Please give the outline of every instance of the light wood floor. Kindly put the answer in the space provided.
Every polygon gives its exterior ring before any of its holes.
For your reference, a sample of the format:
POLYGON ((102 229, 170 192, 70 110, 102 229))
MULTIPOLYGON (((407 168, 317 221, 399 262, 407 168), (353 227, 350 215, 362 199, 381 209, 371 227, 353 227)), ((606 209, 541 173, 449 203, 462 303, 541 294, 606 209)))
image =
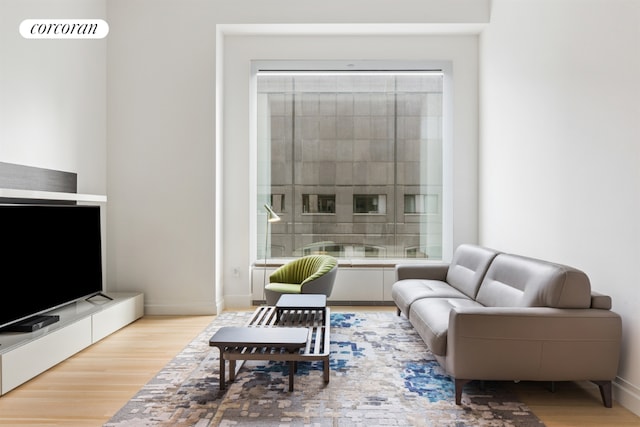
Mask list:
MULTIPOLYGON (((0 398, 0 425, 20 427, 24 426, 37 427, 59 426, 70 427, 100 427, 127 402, 130 398, 207 325, 213 320, 214 316, 156 316, 143 318, 88 348, 0 398)), ((547 384, 533 383, 508 383, 522 400, 544 421, 547 427, 633 426, 640 427, 640 418, 615 403, 612 409, 604 408, 598 396, 591 393, 598 390, 589 388, 585 391, 581 384, 559 383, 553 393, 546 389, 547 384)), ((332 307, 332 311, 394 310, 386 307, 332 307)))

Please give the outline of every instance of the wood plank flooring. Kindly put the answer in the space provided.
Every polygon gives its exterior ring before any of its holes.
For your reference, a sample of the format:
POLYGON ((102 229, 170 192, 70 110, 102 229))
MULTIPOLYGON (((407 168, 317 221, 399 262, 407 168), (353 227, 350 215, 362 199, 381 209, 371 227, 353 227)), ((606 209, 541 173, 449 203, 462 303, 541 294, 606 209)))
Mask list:
MULTIPOLYGON (((99 427, 114 414, 148 381, 207 325, 213 320, 215 316, 146 316, 8 393, 0 398, 0 426, 31 427, 63 426, 68 427, 99 427)), ((548 384, 534 383, 508 384, 549 427, 564 427, 617 426, 640 427, 640 418, 614 402, 614 407, 610 409, 603 407, 596 389, 589 384, 557 383, 555 392, 548 391, 548 384)), ((396 310, 388 307, 334 307, 332 311, 396 310)))

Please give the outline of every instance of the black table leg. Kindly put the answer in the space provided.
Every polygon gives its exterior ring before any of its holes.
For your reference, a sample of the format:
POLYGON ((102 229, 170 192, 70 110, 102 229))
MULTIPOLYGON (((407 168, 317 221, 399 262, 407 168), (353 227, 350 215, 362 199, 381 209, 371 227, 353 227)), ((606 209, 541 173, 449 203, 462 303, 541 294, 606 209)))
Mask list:
POLYGON ((224 351, 222 347, 218 347, 220 352, 220 358, 219 356, 220 361, 219 376, 219 385, 220 391, 221 391, 225 389, 225 361, 223 355, 224 355, 224 351))
POLYGON ((295 363, 294 361, 290 361, 289 364, 289 391, 292 392, 294 388, 294 379, 295 363))

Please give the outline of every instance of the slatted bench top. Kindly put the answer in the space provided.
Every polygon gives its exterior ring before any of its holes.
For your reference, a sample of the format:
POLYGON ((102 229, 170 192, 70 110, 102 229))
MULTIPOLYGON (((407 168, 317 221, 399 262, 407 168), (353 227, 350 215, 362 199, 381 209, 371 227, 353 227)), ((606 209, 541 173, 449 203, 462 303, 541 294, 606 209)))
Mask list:
MULTIPOLYGON (((295 357, 297 361, 306 361, 319 360, 326 361, 328 366, 328 359, 330 352, 330 308, 310 309, 281 310, 274 306, 259 306, 254 312, 249 320, 246 324, 247 327, 258 327, 262 328, 271 327, 302 327, 310 329, 306 345, 295 357)), ((242 359, 240 356, 235 359, 242 359)), ((327 377, 324 381, 328 381, 327 377)))
POLYGON ((298 327, 259 328, 245 327, 222 327, 210 338, 210 345, 220 347, 279 347, 284 348, 291 352, 306 345, 309 332, 308 328, 298 327))

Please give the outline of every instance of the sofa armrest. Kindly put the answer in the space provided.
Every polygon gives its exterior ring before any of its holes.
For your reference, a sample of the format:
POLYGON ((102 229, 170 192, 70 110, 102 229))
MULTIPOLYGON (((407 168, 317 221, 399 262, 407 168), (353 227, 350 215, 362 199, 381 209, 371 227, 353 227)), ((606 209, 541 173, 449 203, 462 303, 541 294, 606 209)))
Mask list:
POLYGON ((591 293, 591 308, 598 309, 610 310, 612 307, 612 301, 610 296, 606 295, 593 291, 591 293))
POLYGON ((620 316, 608 310, 593 309, 516 308, 478 307, 456 307, 450 311, 447 340, 446 369, 453 377, 465 379, 554 381, 600 380, 609 381, 615 378, 618 367, 622 329, 620 316))
POLYGON ((396 276, 396 281, 407 279, 417 279, 434 280, 445 281, 449 267, 449 264, 397 264, 395 268, 396 276))

